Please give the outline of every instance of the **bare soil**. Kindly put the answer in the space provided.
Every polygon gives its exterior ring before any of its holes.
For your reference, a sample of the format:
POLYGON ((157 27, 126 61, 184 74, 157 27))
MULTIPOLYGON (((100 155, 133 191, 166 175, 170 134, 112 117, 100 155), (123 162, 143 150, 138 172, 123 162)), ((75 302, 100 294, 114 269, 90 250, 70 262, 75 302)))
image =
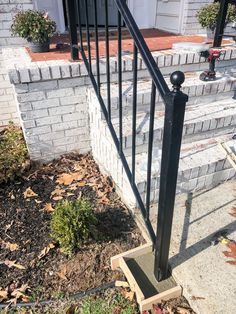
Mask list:
POLYGON ((29 297, 26 301, 48 299, 86 290, 121 277, 121 273, 110 271, 110 258, 117 254, 138 246, 144 241, 130 213, 122 203, 117 195, 110 179, 100 173, 98 167, 90 155, 83 156, 79 155, 70 155, 46 165, 32 167, 30 171, 22 177, 16 179, 12 182, 0 186, 0 287, 8 292, 10 297, 11 292, 27 284, 28 286, 25 293, 29 297), (51 214, 44 205, 49 204, 54 208, 57 202, 63 199, 72 200, 82 196, 88 198, 92 203, 99 222, 98 231, 101 236, 98 241, 92 240, 79 248, 71 258, 62 254, 58 245, 50 236, 50 228, 51 214), (67 185, 56 182, 62 174, 77 173, 81 171, 84 175, 80 178, 67 185), (29 187, 36 195, 28 197, 26 191, 29 187), (24 266, 19 268, 9 265, 8 261, 14 261, 16 265, 24 266), (50 244, 55 245, 47 253, 45 249, 50 244), (10 248, 7 243, 14 244, 10 248), (43 257, 41 252, 45 253, 43 257))

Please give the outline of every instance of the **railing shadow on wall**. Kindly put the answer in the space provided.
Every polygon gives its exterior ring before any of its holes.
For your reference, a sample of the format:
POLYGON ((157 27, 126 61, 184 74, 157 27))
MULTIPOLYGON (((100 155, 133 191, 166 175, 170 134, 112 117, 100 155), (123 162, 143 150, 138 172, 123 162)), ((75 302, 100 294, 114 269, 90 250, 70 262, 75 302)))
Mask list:
POLYGON ((170 80, 174 88, 170 90, 151 53, 127 5, 125 0, 109 0, 115 3, 117 14, 117 35, 118 87, 119 129, 117 133, 112 123, 110 63, 109 24, 109 13, 108 0, 104 0, 104 17, 105 47, 106 81, 107 96, 105 101, 101 93, 100 55, 99 44, 98 14, 98 4, 99 0, 93 0, 93 19, 88 8, 88 0, 67 0, 66 2, 71 48, 71 60, 78 60, 80 56, 84 62, 93 87, 104 115, 113 140, 126 173, 153 244, 153 248, 155 255, 155 267, 154 272, 158 281, 165 279, 169 276, 168 260, 175 198, 177 177, 185 109, 189 97, 180 91, 185 78, 183 72, 177 71, 172 74, 170 80), (149 113, 149 132, 147 158, 147 173, 146 200, 142 199, 136 184, 136 169, 137 99, 138 77, 138 54, 140 55, 147 68, 152 82, 149 113), (133 74, 132 83, 133 87, 132 116, 132 142, 131 167, 129 164, 123 150, 123 108, 122 97, 123 93, 122 86, 122 27, 124 23, 133 40, 133 74), (150 201, 152 170, 153 144, 156 95, 158 91, 165 105, 164 132, 162 147, 158 213, 157 232, 154 232, 150 219, 150 201), (92 67, 91 39, 90 35, 92 25, 95 38, 95 54, 96 68, 92 67), (81 22, 81 3, 83 4, 85 17, 85 26, 81 22), (86 41, 83 37, 86 33, 86 41))

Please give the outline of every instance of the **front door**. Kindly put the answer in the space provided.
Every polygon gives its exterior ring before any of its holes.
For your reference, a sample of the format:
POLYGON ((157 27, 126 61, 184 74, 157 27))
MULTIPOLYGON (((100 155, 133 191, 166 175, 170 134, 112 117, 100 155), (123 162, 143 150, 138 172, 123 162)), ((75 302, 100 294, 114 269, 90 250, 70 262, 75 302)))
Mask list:
POLYGON ((156 6, 157 0, 128 0, 128 5, 133 16, 137 24, 140 29, 154 28, 155 26, 156 10, 156 6))
POLYGON ((40 10, 48 12, 49 16, 56 22, 57 26, 57 30, 60 32, 64 32, 65 30, 64 14, 63 9, 63 5, 62 0, 36 0, 35 3, 35 8, 38 10, 40 10))
MULTIPOLYGON (((118 15, 116 6, 114 0, 108 0, 108 10, 109 22, 109 26, 117 26, 118 20, 118 15)), ((98 22, 98 26, 104 26, 105 24, 105 0, 97 0, 97 9, 98 15, 97 13, 98 22)), ((89 23, 90 25, 94 25, 94 1, 92 0, 87 0, 88 6, 88 15, 89 23)), ((85 2, 84 0, 80 0, 80 7, 81 23, 83 26, 86 22, 85 11, 85 2)))

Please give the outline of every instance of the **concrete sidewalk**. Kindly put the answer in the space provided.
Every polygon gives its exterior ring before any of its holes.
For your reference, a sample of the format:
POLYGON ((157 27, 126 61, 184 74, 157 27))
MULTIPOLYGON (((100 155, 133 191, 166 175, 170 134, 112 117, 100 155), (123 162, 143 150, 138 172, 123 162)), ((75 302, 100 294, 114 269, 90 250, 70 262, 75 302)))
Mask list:
POLYGON ((172 240, 170 254, 170 261, 173 271, 173 275, 177 281, 183 288, 185 297, 187 298, 195 311, 200 314, 229 314, 236 313, 236 266, 225 263, 230 259, 225 257, 222 252, 230 249, 221 243, 214 246, 211 242, 214 238, 215 233, 226 229, 228 233, 228 238, 236 241, 236 219, 228 213, 236 202, 236 182, 231 181, 210 190, 193 193, 192 195, 178 195, 176 199, 176 204, 172 236, 172 240))

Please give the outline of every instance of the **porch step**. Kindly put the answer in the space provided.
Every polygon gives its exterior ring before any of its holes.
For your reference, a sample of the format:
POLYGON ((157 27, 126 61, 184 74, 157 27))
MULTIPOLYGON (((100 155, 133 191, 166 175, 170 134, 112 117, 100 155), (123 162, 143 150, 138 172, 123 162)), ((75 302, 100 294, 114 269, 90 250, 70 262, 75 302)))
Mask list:
MULTIPOLYGON (((187 106, 185 117, 185 122, 183 132, 183 143, 191 142, 227 134, 233 134, 236 130, 236 102, 231 99, 226 99, 224 100, 211 103, 207 106, 201 106, 201 104, 196 106, 187 106)), ((149 129, 150 117, 149 113, 139 112, 137 115, 137 131, 136 136, 137 152, 143 152, 147 151, 149 129)), ((125 153, 130 156, 132 144, 132 115, 123 116, 123 140, 125 153)), ((161 143, 163 137, 164 111, 155 111, 154 128, 154 145, 160 143, 161 143)), ((117 134, 119 134, 119 119, 115 118, 112 122, 117 134)))
MULTIPOLYGON (((217 73, 219 79, 215 81, 204 82, 199 79, 200 72, 185 73, 186 79, 182 88, 183 92, 189 95, 189 100, 186 106, 197 105, 205 105, 217 101, 232 97, 236 87, 236 79, 234 76, 217 73)), ((151 80, 139 80, 137 88, 137 101, 138 111, 148 112, 150 107, 151 87, 151 80)), ((122 83, 123 97, 123 114, 124 116, 132 112, 133 92, 133 81, 126 81, 122 83)), ((118 84, 112 82, 111 87, 111 99, 112 117, 118 117, 118 84)), ((164 105, 161 96, 157 93, 156 102, 156 110, 164 110, 164 105)), ((104 83, 101 87, 101 95, 107 104, 107 87, 104 83)), ((170 79, 167 75, 165 79, 171 89, 170 79)))
MULTIPOLYGON (((227 159, 227 155, 222 150, 219 145, 219 142, 225 142, 235 153, 236 149, 236 140, 232 140, 230 135, 213 139, 204 140, 189 144, 182 144, 181 155, 179 166, 177 189, 177 193, 184 193, 204 189, 204 188, 209 189, 225 181, 235 177, 235 170, 227 159)), ((140 153, 136 155, 136 182, 140 193, 144 202, 146 197, 145 193, 147 184, 147 153, 140 153)), ((161 150, 154 159, 152 166, 153 171, 151 183, 151 203, 156 203, 158 200, 161 150)), ((129 156, 128 161, 131 166, 131 159, 129 156)))

